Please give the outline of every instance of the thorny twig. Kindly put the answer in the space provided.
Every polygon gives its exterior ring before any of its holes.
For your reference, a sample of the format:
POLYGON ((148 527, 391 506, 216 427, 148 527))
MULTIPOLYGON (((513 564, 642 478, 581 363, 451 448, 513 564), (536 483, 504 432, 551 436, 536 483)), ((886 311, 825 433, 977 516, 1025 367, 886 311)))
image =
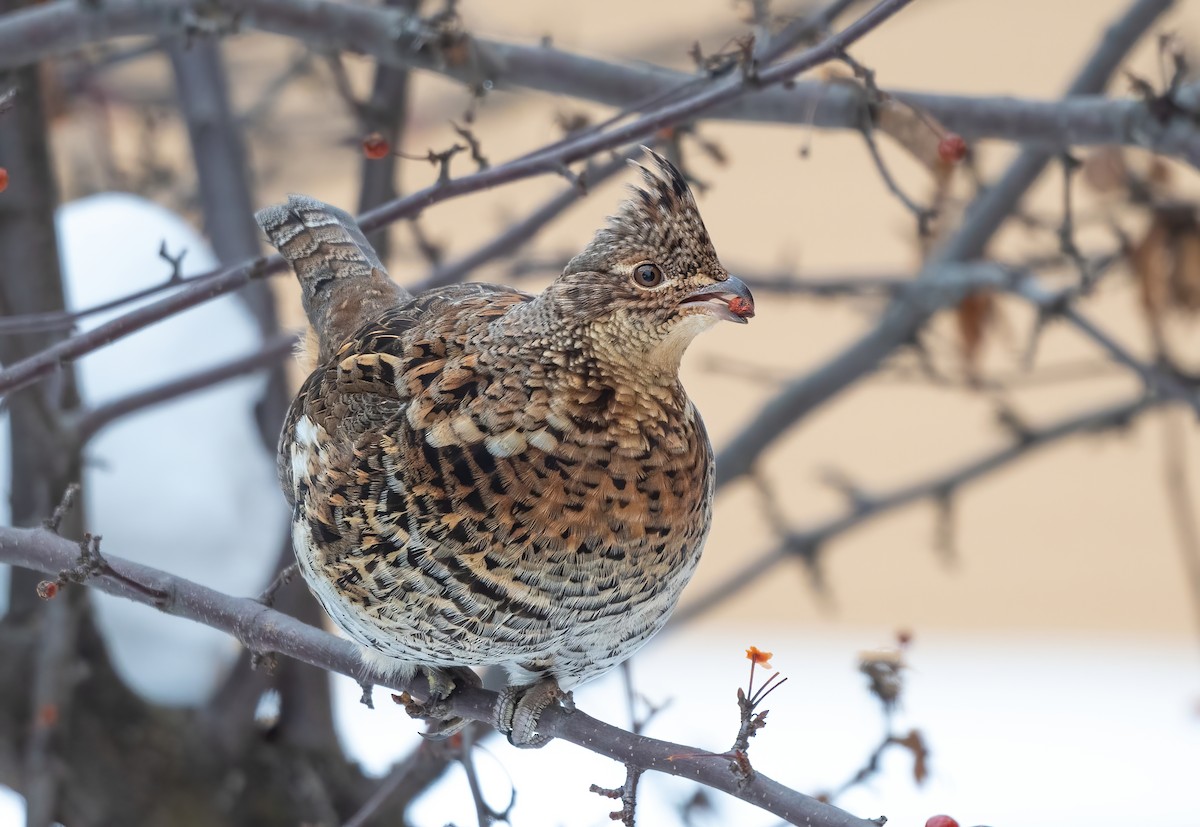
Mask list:
POLYGON ((482 154, 481 143, 477 137, 470 128, 461 126, 452 122, 452 126, 456 133, 466 141, 470 151, 471 158, 476 164, 478 171, 483 171, 489 168, 490 164, 487 158, 482 154))
POLYGON ((827 796, 828 800, 835 801, 852 788, 865 782, 880 771, 880 763, 883 755, 890 747, 899 746, 909 751, 913 755, 914 766, 913 775, 919 785, 924 779, 928 771, 928 749, 919 730, 911 729, 908 734, 901 736, 889 733, 867 758, 863 766, 833 792, 827 796))
MULTIPOLYGON (((438 178, 435 186, 442 186, 450 182, 450 162, 455 155, 468 149, 465 145, 456 143, 444 150, 438 151, 430 149, 423 155, 411 154, 398 150, 394 151, 397 156, 410 160, 423 160, 438 168, 438 178)), ((481 172, 485 170, 481 168, 481 172)))
POLYGON ((884 94, 876 84, 874 70, 868 68, 850 56, 848 52, 844 51, 837 58, 851 68, 857 78, 861 81, 865 96, 865 108, 860 131, 864 138, 874 163, 888 189, 914 216, 917 222, 918 237, 927 238, 931 232, 930 222, 937 217, 937 208, 920 206, 899 186, 881 155, 875 139, 874 113, 878 106, 884 99, 884 94))
POLYGON ((756 690, 754 686, 754 682, 756 666, 761 663, 766 668, 771 668, 769 663, 770 653, 761 652, 754 646, 746 653, 751 664, 748 684, 746 689, 738 688, 737 695, 740 720, 739 729, 730 752, 744 754, 749 750, 749 739, 753 737, 764 727, 768 710, 757 712, 757 708, 767 696, 786 682, 788 678, 781 678, 779 672, 775 672, 756 690))
POLYGON ((297 563, 291 563, 280 570, 276 575, 271 582, 260 594, 258 598, 259 602, 268 607, 273 607, 277 592, 283 587, 292 581, 298 573, 299 569, 297 563))
POLYGON ((42 599, 49 600, 57 596, 60 588, 70 583, 83 584, 97 576, 109 578, 122 585, 145 596, 157 606, 161 608, 169 596, 161 590, 148 587, 112 568, 100 551, 101 536, 85 533, 82 540, 78 541, 78 554, 73 565, 60 570, 54 580, 42 580, 37 587, 38 594, 42 599))
POLYGON ((1065 150, 1060 156, 1062 171, 1063 189, 1062 220, 1058 233, 1061 252, 1071 260, 1080 273, 1081 289, 1089 289, 1092 279, 1087 261, 1079 249, 1075 239, 1075 223, 1072 200, 1072 183, 1075 175, 1081 166, 1081 162, 1065 150))
POLYGON ((161 243, 158 253, 159 257, 170 264, 172 269, 167 281, 167 285, 172 286, 177 285, 182 282, 183 278, 182 271, 182 263, 187 252, 187 248, 181 249, 179 253, 172 256, 168 250, 165 238, 161 243))
POLYGON ((620 810, 611 812, 608 817, 614 821, 620 821, 623 827, 635 827, 636 815, 636 800, 638 784, 645 770, 631 764, 626 764, 626 778, 622 786, 615 788, 604 788, 594 784, 590 785, 589 791, 604 797, 621 801, 622 806, 620 810))
POLYGON ((58 535, 62 521, 74 506, 80 487, 79 482, 73 482, 67 486, 59 503, 54 510, 51 516, 43 521, 43 527, 58 535))
POLYGON ((869 691, 880 702, 883 713, 885 733, 881 742, 870 754, 862 767, 849 779, 828 796, 829 800, 835 800, 851 788, 864 782, 880 771, 880 761, 885 751, 892 746, 901 746, 910 751, 914 759, 914 778, 917 784, 921 784, 927 776, 928 751, 920 731, 912 728, 907 735, 898 735, 894 732, 892 715, 903 690, 903 672, 906 666, 902 653, 912 641, 908 632, 900 632, 897 636, 897 646, 864 653, 860 658, 860 670, 869 679, 869 691))

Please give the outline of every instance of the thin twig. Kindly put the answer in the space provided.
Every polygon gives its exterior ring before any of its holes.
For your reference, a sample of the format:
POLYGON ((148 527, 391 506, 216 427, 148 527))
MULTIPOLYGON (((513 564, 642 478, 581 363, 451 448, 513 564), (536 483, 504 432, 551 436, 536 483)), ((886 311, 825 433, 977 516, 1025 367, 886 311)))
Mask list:
POLYGON ((901 188, 892 175, 889 168, 880 153, 875 138, 875 128, 868 120, 864 124, 861 132, 877 170, 888 189, 916 219, 918 236, 924 238, 930 235, 930 221, 938 215, 936 209, 919 205, 901 188))
POLYGON ((644 770, 632 764, 626 764, 626 779, 620 788, 605 788, 595 784, 590 785, 589 791, 606 798, 620 800, 622 805, 621 809, 610 813, 609 818, 614 821, 619 821, 625 827, 635 827, 636 816, 637 791, 639 782, 644 770))

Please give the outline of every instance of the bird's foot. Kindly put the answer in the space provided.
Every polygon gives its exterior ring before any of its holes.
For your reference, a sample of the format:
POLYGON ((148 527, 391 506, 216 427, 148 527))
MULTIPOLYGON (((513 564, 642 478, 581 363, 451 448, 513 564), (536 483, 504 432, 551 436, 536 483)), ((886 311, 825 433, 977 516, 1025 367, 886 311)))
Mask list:
POLYGON ((557 703, 569 712, 575 709, 572 694, 561 689, 554 678, 547 678, 529 686, 508 686, 501 692, 494 711, 493 723, 500 732, 507 734, 510 743, 520 748, 540 748, 550 741, 551 737, 537 733, 537 727, 542 712, 552 704, 557 703))
POLYGON ((482 681, 474 671, 466 667, 430 667, 422 670, 429 684, 429 699, 421 703, 405 692, 399 698, 409 716, 427 721, 429 725, 422 737, 437 741, 449 739, 467 726, 471 721, 453 714, 447 701, 455 690, 465 687, 482 687, 482 681))

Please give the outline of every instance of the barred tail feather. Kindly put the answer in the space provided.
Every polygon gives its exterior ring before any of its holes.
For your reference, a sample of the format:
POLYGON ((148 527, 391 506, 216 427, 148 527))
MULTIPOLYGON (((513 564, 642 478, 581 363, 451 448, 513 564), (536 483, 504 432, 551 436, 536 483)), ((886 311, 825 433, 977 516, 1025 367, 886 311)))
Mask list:
POLYGON ((327 359, 357 329, 410 296, 391 280, 375 252, 352 217, 342 210, 307 196, 292 194, 286 203, 261 209, 255 217, 271 243, 293 267, 300 283, 305 311, 320 343, 319 359, 327 359))

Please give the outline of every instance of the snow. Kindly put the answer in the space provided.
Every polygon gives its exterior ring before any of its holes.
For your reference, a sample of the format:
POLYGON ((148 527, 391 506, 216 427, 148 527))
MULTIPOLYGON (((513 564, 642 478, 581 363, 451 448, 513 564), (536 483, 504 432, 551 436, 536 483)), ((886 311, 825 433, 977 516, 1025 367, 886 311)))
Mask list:
POLYGON ((25 823, 25 809, 23 797, 7 787, 0 786, 0 827, 22 827, 25 823))
MULTIPOLYGON (((266 377, 261 373, 239 378, 126 418, 102 430, 87 448, 83 495, 89 530, 103 536, 103 550, 175 573, 230 594, 254 594, 266 583, 281 547, 287 522, 286 506, 275 480, 273 447, 262 443, 254 418, 254 406, 262 395, 266 377)), ((106 193, 67 204, 56 215, 69 308, 86 308, 163 282, 171 268, 157 253, 162 242, 173 255, 184 249, 183 276, 212 270, 217 263, 205 240, 180 218, 158 205, 131 194, 106 193)), ((90 405, 97 405, 257 350, 262 339, 249 312, 235 296, 224 296, 134 334, 83 358, 77 365, 81 394, 90 405)), ((130 685, 155 702, 184 705, 202 703, 219 684, 239 652, 234 641, 222 634, 132 603, 96 593, 97 616, 115 664, 130 685)), ((128 306, 82 322, 85 330, 128 310, 128 306)), ((0 456, 7 465, 9 433, 4 421, 0 456)), ((4 491, 2 519, 9 522, 8 497, 4 491)))
MULTIPOLYGON (((841 797, 838 805, 862 817, 888 816, 889 824, 920 827, 934 813, 949 813, 963 825, 1121 827, 1128 824, 1177 823, 1192 807, 1195 768, 1200 765, 1200 718, 1196 711, 1196 662, 1191 641, 1120 640, 1083 637, 985 638, 920 633, 908 659, 907 686, 894 730, 901 734, 918 727, 931 751, 931 778, 919 788, 913 781, 910 755, 896 748, 884 758, 881 775, 841 797)), ((750 743, 753 766, 783 784, 811 793, 836 787, 854 774, 883 736, 881 712, 856 668, 856 654, 890 639, 886 633, 759 628, 695 629, 653 642, 634 662, 635 687, 654 702, 671 701, 649 724, 649 736, 717 751, 727 750, 737 729, 735 693, 749 675, 743 650, 752 643, 773 652, 772 665, 790 679, 765 702, 769 725, 750 743)), ((556 742, 539 751, 522 751, 492 737, 477 763, 488 801, 500 810, 507 804, 510 776, 518 792, 512 823, 590 827, 607 824, 612 802, 588 792, 588 785, 620 786, 624 773, 618 765, 575 746, 556 742)), ((349 753, 379 774, 416 744, 416 725, 378 689, 373 712, 358 704, 358 685, 339 678, 335 684, 338 719, 349 753)), ((463 772, 458 768, 413 808, 415 827, 475 823, 471 800, 463 772)), ((639 825, 679 825, 679 806, 697 790, 691 782, 649 773, 641 781, 639 825)), ((579 707, 595 717, 626 727, 629 722, 620 675, 614 674, 575 692, 579 707)), ((697 818, 697 825, 778 825, 778 818, 715 792, 716 813, 697 818)))

